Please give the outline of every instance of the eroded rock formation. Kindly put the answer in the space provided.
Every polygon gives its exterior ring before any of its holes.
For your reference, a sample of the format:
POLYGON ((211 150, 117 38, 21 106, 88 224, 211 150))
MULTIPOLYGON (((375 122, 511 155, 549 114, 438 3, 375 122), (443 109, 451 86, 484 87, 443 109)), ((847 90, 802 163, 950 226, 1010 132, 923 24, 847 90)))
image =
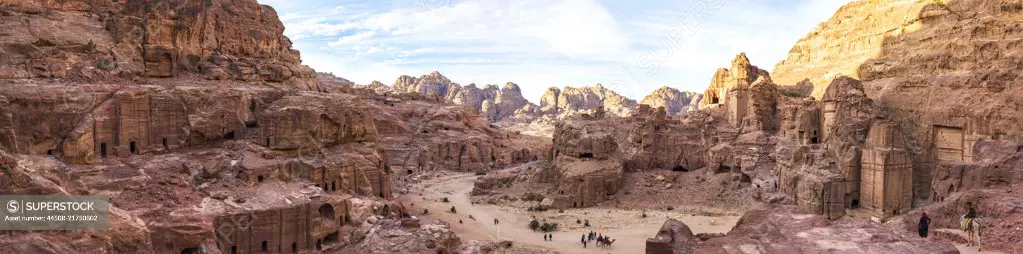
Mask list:
POLYGON ((5 56, 0 63, 0 79, 59 78, 90 80, 106 76, 172 77, 195 73, 200 73, 210 79, 228 79, 281 84, 291 87, 310 90, 316 90, 312 69, 302 65, 298 51, 291 49, 291 41, 282 34, 284 27, 271 7, 252 1, 206 1, 194 0, 172 3, 161 1, 75 1, 2 1, 4 13, 0 18, 6 32, 0 38, 0 50, 5 56))
POLYGON ((682 92, 676 89, 668 87, 661 87, 645 97, 640 102, 640 104, 648 105, 652 108, 664 107, 668 115, 674 115, 699 110, 699 103, 702 98, 702 94, 691 92, 682 92))
POLYGON ((743 250, 747 252, 772 253, 808 253, 833 251, 837 250, 860 253, 959 253, 951 243, 935 241, 931 238, 921 238, 909 232, 893 230, 882 225, 863 220, 847 219, 832 222, 822 216, 799 214, 798 212, 779 207, 768 208, 758 208, 747 212, 736 226, 726 236, 710 238, 704 241, 684 247, 692 247, 692 253, 732 253, 732 250, 743 250), (890 244, 893 242, 902 242, 907 244, 890 244))

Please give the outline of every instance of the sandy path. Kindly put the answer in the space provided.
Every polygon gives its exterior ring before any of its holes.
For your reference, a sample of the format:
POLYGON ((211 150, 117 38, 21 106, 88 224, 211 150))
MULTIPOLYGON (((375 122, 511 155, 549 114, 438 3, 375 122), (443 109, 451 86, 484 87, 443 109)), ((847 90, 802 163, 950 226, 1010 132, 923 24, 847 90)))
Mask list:
MULTIPOLYGON (((1001 254, 1004 252, 990 251, 980 251, 977 246, 968 246, 965 244, 955 244, 955 247, 963 254, 1001 254)), ((939 231, 953 234, 958 236, 965 240, 968 237, 966 233, 959 229, 938 228, 940 229, 934 229, 934 231, 939 231)), ((983 240, 983 238, 980 239, 983 240)))
POLYGON ((566 253, 638 253, 645 249, 645 240, 654 235, 667 217, 679 219, 691 227, 694 233, 725 233, 737 222, 738 216, 707 217, 664 212, 647 212, 648 218, 642 218, 639 211, 630 211, 601 208, 573 209, 560 213, 556 211, 538 212, 527 212, 520 208, 491 205, 471 204, 469 196, 476 176, 471 174, 460 174, 425 181, 413 187, 410 193, 400 197, 405 202, 415 203, 409 210, 415 215, 427 220, 433 219, 443 221, 452 225, 452 230, 465 240, 511 240, 517 245, 566 253), (554 241, 543 241, 543 234, 531 231, 527 226, 533 216, 555 222, 559 224, 559 230, 553 233, 554 241), (591 230, 609 234, 616 240, 614 246, 609 248, 597 248, 591 242, 585 250, 580 243, 581 236, 591 230), (574 222, 580 218, 591 220, 592 227, 586 228, 574 222), (420 215, 425 206, 430 211, 430 215, 420 215), (455 206, 457 213, 449 213, 450 206, 455 206), (500 225, 494 225, 494 218, 500 219, 500 225), (439 202, 444 197, 448 197, 450 202, 439 202), (467 219, 472 214, 477 220, 467 219))

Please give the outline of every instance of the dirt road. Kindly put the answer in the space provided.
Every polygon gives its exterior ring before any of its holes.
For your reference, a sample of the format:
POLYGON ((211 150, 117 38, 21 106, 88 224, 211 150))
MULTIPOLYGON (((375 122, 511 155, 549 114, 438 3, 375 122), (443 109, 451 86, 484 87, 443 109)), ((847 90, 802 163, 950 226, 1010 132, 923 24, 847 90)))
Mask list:
POLYGON ((520 208, 492 205, 472 204, 469 195, 473 187, 473 182, 477 176, 470 174, 460 174, 428 180, 418 184, 411 189, 410 193, 400 197, 405 202, 415 203, 409 210, 414 214, 425 220, 436 219, 452 224, 452 230, 465 240, 511 240, 515 245, 566 253, 638 253, 645 249, 645 240, 654 235, 666 218, 674 218, 684 222, 696 233, 724 233, 731 229, 738 220, 738 216, 722 216, 716 217, 696 216, 667 212, 647 212, 648 217, 643 218, 640 211, 632 211, 602 208, 570 209, 565 211, 527 212, 520 208), (532 231, 527 226, 533 216, 560 224, 558 231, 553 233, 553 241, 544 241, 542 233, 532 231), (592 241, 586 248, 582 247, 580 237, 591 230, 608 235, 616 241, 612 247, 596 247, 592 241), (575 222, 578 220, 590 220, 591 227, 585 227, 575 222), (420 215, 424 208, 429 210, 429 215, 420 215), (449 211, 453 205, 458 212, 453 214, 449 211), (447 196, 449 202, 440 201, 447 196), (499 224, 494 223, 495 218, 500 220, 499 224), (477 220, 469 219, 470 214, 477 220))

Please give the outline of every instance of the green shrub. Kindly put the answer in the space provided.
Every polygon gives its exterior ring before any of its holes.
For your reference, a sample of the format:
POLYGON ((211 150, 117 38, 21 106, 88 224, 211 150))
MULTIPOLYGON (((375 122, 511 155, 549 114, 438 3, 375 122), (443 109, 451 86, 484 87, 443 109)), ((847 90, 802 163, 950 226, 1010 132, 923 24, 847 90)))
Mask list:
POLYGON ((450 209, 450 212, 453 213, 457 213, 457 211, 455 207, 456 206, 452 206, 450 209))
POLYGON ((544 232, 549 232, 554 231, 557 229, 558 225, 557 223, 542 223, 544 224, 540 225, 540 230, 544 232))
POLYGON ((451 201, 446 197, 444 197, 440 200, 445 203, 449 203, 451 201))
POLYGON ((584 221, 584 227, 589 227, 591 226, 588 220, 589 219, 585 220, 584 221))
POLYGON ((531 230, 535 231, 539 229, 541 225, 539 221, 535 219, 533 219, 529 222, 528 226, 531 230))
POLYGON ((98 69, 105 70, 110 70, 114 68, 114 64, 111 60, 104 58, 97 60, 96 66, 98 69))

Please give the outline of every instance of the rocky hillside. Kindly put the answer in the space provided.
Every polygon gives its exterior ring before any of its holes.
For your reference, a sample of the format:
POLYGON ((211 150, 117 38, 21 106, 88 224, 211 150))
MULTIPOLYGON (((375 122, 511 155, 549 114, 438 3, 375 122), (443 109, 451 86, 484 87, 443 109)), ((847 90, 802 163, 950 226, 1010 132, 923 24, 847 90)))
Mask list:
MULTIPOLYGON (((0 193, 15 195, 106 195, 111 197, 111 231, 14 231, 0 235, 0 249, 21 253, 230 253, 339 251, 346 247, 387 249, 386 253, 416 252, 417 247, 437 252, 460 252, 460 240, 442 225, 408 220, 404 205, 393 198, 405 190, 397 183, 425 170, 485 170, 538 159, 549 148, 524 141, 517 133, 497 129, 476 111, 418 94, 380 94, 329 74, 317 74, 300 64, 299 53, 293 50, 273 9, 251 0, 158 1, 14 1, 0 0, 0 105, 0 193), (396 239, 380 235, 417 235, 409 238, 396 239)), ((519 94, 513 85, 505 90, 519 94)))
MULTIPOLYGON (((389 93, 415 93, 430 97, 434 97, 443 102, 460 105, 479 110, 491 122, 508 121, 530 121, 541 117, 562 118, 575 115, 595 113, 598 107, 603 107, 606 113, 619 116, 629 116, 635 111, 639 103, 601 85, 579 87, 549 88, 540 99, 540 105, 532 104, 522 96, 521 90, 517 84, 509 82, 500 87, 496 85, 486 85, 481 88, 475 84, 461 85, 453 82, 439 72, 435 71, 429 74, 416 77, 405 75, 398 78, 391 87, 375 81, 368 85, 358 86, 384 94, 389 93)), ((684 93, 672 88, 665 87, 647 97, 654 108, 662 106, 669 107, 671 114, 685 113, 697 109, 696 103, 700 101, 699 94, 688 92, 684 93)))
POLYGON ((598 107, 603 107, 605 111, 614 115, 623 116, 631 115, 635 110, 638 105, 635 101, 623 96, 612 90, 605 88, 600 83, 594 86, 576 87, 566 87, 562 90, 555 87, 549 88, 545 94, 541 97, 540 104, 541 110, 547 113, 556 115, 567 114, 574 114, 580 112, 592 112, 598 107))
POLYGON ((687 91, 683 92, 673 88, 664 86, 654 91, 642 99, 640 103, 648 105, 653 108, 664 107, 668 115, 672 115, 699 110, 699 103, 704 95, 701 94, 687 91))
POLYGON ((61 1, 38 1, 0 0, 0 49, 0 79, 55 78, 90 80, 111 76, 132 77, 173 77, 195 72, 209 79, 228 79, 255 82, 266 82, 310 90, 316 90, 312 69, 302 65, 298 51, 291 49, 292 42, 282 34, 284 27, 273 9, 253 1, 220 1, 206 0, 164 1, 73 0, 61 1))
POLYGON ((1021 22, 1020 17, 1023 13, 1023 2, 998 0, 958 0, 936 1, 903 0, 893 1, 861 0, 848 4, 837 11, 832 18, 821 24, 793 46, 787 59, 775 65, 772 76, 778 84, 793 85, 808 78, 815 87, 813 94, 818 100, 823 94, 824 88, 836 77, 842 75, 869 81, 900 76, 910 76, 934 80, 952 78, 963 87, 990 88, 994 90, 1012 87, 1016 74, 1008 70, 1018 69, 1020 57, 1021 22))

